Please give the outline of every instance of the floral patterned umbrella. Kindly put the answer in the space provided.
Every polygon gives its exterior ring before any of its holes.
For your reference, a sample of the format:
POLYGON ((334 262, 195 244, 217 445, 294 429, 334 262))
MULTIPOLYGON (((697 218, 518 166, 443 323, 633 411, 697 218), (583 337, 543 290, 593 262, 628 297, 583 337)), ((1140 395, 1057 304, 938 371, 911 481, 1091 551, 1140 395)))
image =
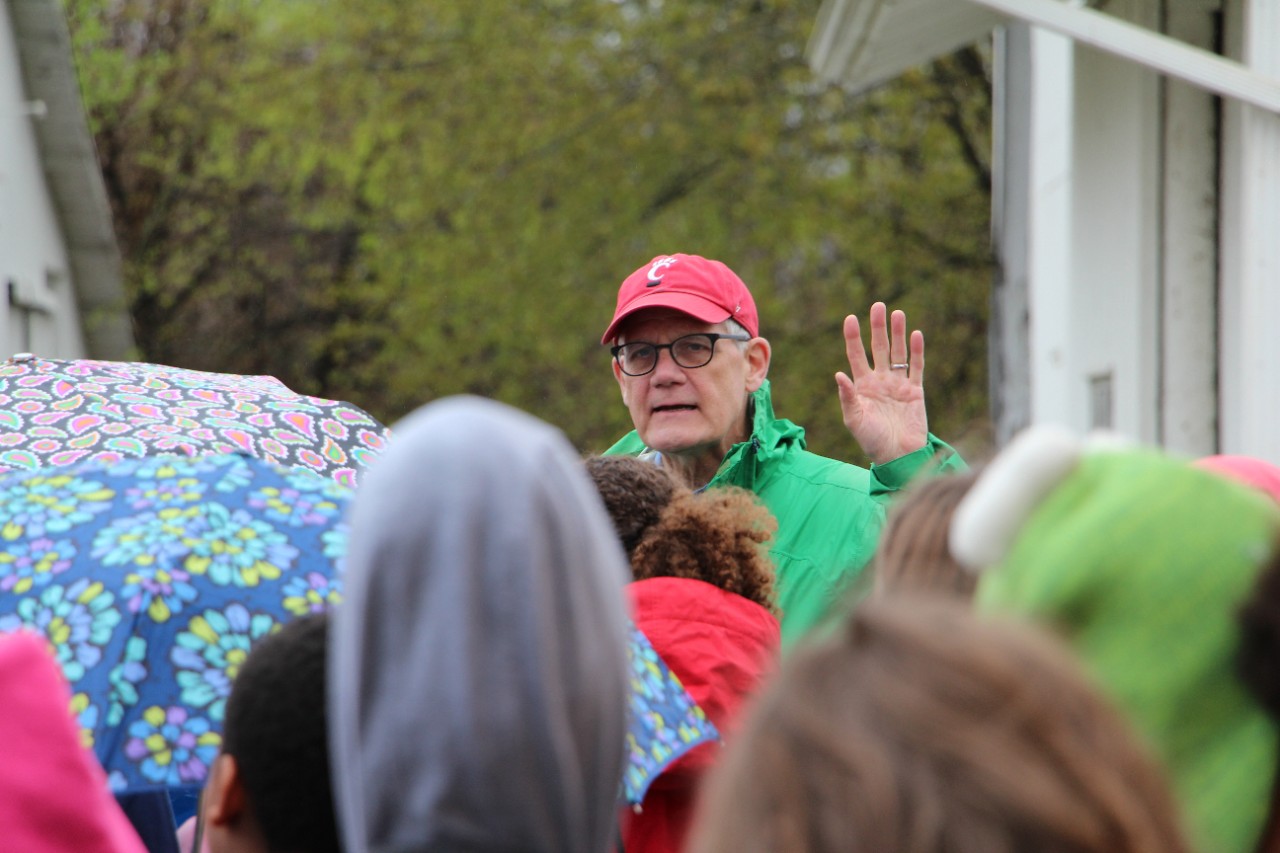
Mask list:
POLYGON ((6 475, 0 481, 0 633, 31 629, 47 638, 73 690, 73 706, 85 743, 96 751, 116 792, 198 790, 220 745, 223 714, 232 679, 253 645, 293 616, 327 608, 340 596, 339 564, 347 546, 343 515, 352 490, 304 469, 277 466, 242 454, 199 456, 158 456, 112 462, 95 461, 6 475))
POLYGON ((628 648, 630 667, 630 709, 627 743, 628 760, 623 780, 623 797, 628 804, 639 806, 651 783, 669 766, 696 746, 719 738, 719 733, 640 629, 632 624, 628 648))
POLYGON ((344 485, 355 486, 358 472, 385 447, 387 428, 361 409, 347 403, 297 394, 273 377, 211 373, 146 363, 45 359, 21 353, 0 364, 0 471, 28 469, 95 459, 107 462, 165 452, 192 456, 213 453, 242 452, 277 463, 304 467, 331 476, 344 485))

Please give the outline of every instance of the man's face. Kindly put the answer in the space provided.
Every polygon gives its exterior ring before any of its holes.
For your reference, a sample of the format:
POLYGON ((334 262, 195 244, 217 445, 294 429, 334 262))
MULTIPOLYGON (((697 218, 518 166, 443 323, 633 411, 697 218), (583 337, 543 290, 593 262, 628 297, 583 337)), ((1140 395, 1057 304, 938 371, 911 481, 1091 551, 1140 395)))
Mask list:
MULTIPOLYGON (((615 359, 612 367, 637 432, 647 446, 662 453, 690 456, 705 454, 719 460, 733 444, 747 438, 746 408, 748 396, 762 385, 768 368, 768 344, 758 337, 748 344, 745 354, 736 341, 717 340, 711 362, 700 368, 682 368, 673 361, 670 350, 661 350, 654 371, 640 377, 623 374, 615 359)), ((710 325, 683 314, 663 309, 636 313, 621 329, 618 343, 642 341, 655 344, 667 344, 684 335, 700 332, 727 332, 723 324, 710 325)))

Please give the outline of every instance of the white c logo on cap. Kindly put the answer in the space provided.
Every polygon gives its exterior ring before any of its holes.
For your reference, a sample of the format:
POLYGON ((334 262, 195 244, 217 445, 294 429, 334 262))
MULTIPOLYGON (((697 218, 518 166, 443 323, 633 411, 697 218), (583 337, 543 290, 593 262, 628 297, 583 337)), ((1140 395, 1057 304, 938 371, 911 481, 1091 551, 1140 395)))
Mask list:
POLYGON ((647 273, 651 286, 661 281, 665 268, 677 262, 678 258, 668 256, 659 259, 653 262, 647 273))

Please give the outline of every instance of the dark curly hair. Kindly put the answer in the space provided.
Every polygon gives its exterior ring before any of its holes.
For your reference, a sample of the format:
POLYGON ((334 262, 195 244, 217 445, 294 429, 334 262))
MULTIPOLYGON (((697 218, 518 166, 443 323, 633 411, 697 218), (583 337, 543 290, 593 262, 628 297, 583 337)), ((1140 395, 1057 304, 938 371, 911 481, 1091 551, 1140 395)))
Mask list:
POLYGON ((677 492, 688 490, 667 469, 655 464, 627 456, 592 456, 585 460, 587 471, 596 486, 629 559, 646 532, 656 524, 662 512, 677 492))
POLYGON ((254 646, 236 676, 226 705, 222 751, 237 761, 254 815, 270 850, 340 851, 328 756, 326 697, 326 658, 330 617, 327 613, 314 613, 292 619, 254 646))
POLYGON ((735 487, 719 487, 695 493, 656 464, 630 456, 594 456, 586 461, 586 469, 594 481, 631 561, 631 573, 637 581, 649 578, 688 578, 706 582, 750 600, 778 615, 777 597, 773 587, 774 569, 767 549, 778 526, 772 515, 751 492, 735 487))
POLYGON ((630 559, 634 579, 673 577, 702 580, 752 601, 778 614, 774 584, 775 570, 767 550, 777 526, 773 516, 750 491, 734 487, 720 487, 695 493, 651 462, 626 456, 590 457, 586 466, 602 497, 630 559))
POLYGON ((776 530, 776 520, 751 492, 734 487, 718 487, 705 492, 677 494, 663 511, 657 523, 647 531, 632 556, 633 575, 637 580, 663 576, 689 578, 707 582, 759 604, 777 616, 778 610, 774 585, 775 570, 766 548, 776 530))

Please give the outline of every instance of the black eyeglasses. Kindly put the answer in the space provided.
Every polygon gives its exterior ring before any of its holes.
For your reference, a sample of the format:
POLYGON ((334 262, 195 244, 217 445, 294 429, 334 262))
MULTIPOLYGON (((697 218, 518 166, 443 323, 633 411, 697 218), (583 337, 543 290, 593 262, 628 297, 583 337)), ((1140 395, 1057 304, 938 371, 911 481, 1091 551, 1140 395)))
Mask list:
POLYGON ((646 342, 630 342, 612 347, 611 352, 623 373, 630 376, 641 376, 652 372, 657 366, 660 350, 668 349, 676 365, 687 369, 704 367, 712 360, 717 340, 750 341, 750 336, 738 334, 695 333, 682 336, 667 344, 657 344, 646 342))

